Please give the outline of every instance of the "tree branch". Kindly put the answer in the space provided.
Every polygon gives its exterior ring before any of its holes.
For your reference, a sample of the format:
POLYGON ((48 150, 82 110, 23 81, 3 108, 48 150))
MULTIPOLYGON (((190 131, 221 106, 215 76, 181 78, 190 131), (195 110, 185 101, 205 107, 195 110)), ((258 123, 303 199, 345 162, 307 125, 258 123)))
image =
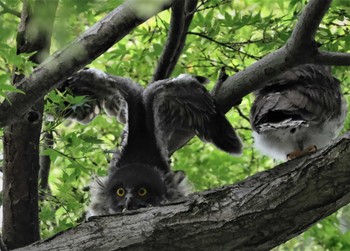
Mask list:
MULTIPOLYGON (((327 12, 331 4, 332 0, 325 0, 321 1, 315 0, 310 0, 303 10, 288 42, 287 41, 287 46, 295 47, 294 48, 296 52, 301 48, 309 47, 313 45, 316 33, 319 26, 324 16, 327 12)), ((300 55, 302 52, 299 52, 300 55)))
MULTIPOLYGON (((325 53, 318 53, 317 43, 314 40, 317 29, 323 17, 329 8, 331 0, 322 1, 314 0, 310 0, 304 9, 293 31, 291 37, 283 47, 278 50, 271 53, 235 75, 230 77, 223 83, 219 86, 215 86, 212 92, 222 110, 226 112, 235 104, 248 94, 260 88, 264 87, 266 80, 270 79, 287 70, 297 65, 305 63, 318 63, 331 64, 323 60, 325 53), (319 57, 320 61, 316 61, 319 57)), ((348 65, 349 62, 343 53, 340 57, 344 60, 337 62, 337 65, 348 65)), ((340 55, 337 53, 334 55, 340 55)))
POLYGON ((8 96, 9 101, 4 101, 0 106, 0 126, 11 124, 25 117, 24 113, 30 108, 33 103, 38 100, 76 71, 82 68, 96 58, 129 33, 136 27, 145 21, 149 17, 140 17, 135 10, 130 7, 129 1, 126 1, 100 21, 94 25, 83 34, 65 48, 57 52, 37 67, 29 77, 20 82, 17 87, 25 92, 25 95, 17 93, 10 93, 8 96))
POLYGON ((0 5, 3 9, 2 13, 8 13, 20 18, 21 17, 21 13, 17 11, 10 8, 1 1, 0 0, 0 5))
POLYGON ((155 71, 152 82, 163 79, 169 78, 180 56, 186 41, 187 33, 190 25, 193 18, 194 13, 198 0, 178 0, 173 3, 172 9, 172 15, 167 39, 166 44, 161 55, 159 60, 158 65, 155 71))
POLYGON ((18 250, 70 250, 72 246, 87 250, 154 250, 268 250, 298 235, 319 220, 329 215, 350 202, 350 169, 348 165, 350 158, 350 135, 347 134, 316 154, 284 163, 270 170, 259 173, 237 184, 216 189, 193 194, 178 203, 110 216, 95 218, 72 229, 46 240, 18 250))
POLYGON ((349 53, 333 52, 320 51, 314 58, 314 62, 316 63, 328 65, 350 65, 350 55, 349 53))

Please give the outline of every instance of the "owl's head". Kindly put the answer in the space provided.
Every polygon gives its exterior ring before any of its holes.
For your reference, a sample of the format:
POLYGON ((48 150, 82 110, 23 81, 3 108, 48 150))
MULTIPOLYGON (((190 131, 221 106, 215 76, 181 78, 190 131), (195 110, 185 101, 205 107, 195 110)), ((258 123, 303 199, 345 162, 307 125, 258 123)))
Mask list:
POLYGON ((105 177, 99 177, 94 180, 90 186, 91 200, 86 218, 93 216, 111 214, 128 210, 133 210, 144 207, 153 206, 157 206, 167 201, 175 200, 185 196, 193 191, 193 187, 188 181, 184 171, 169 171, 164 173, 156 167, 143 164, 131 164, 119 168, 109 176, 105 177))
POLYGON ((166 188, 164 183, 162 174, 155 168, 151 166, 139 164, 133 164, 124 166, 111 175, 106 183, 107 201, 106 200, 110 213, 120 212, 124 210, 132 210, 153 205, 151 206, 159 205, 166 195, 166 188))

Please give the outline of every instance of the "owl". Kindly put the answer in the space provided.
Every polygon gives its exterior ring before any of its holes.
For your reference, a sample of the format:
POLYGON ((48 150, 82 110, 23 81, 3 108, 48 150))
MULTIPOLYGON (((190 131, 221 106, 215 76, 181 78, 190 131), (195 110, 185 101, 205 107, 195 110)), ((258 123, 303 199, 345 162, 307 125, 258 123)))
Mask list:
POLYGON ((256 92, 256 98, 252 106, 250 113, 250 119, 256 148, 264 154, 280 160, 290 160, 305 155, 323 147, 338 135, 343 126, 347 111, 347 105, 341 93, 339 81, 331 75, 330 69, 324 66, 312 64, 305 64, 293 68, 285 72, 268 82, 266 86, 256 92))
POLYGON ((106 113, 117 118, 121 123, 125 124, 120 150, 115 153, 110 164, 108 175, 104 177, 98 177, 91 183, 91 201, 89 208, 88 216, 111 214, 127 210, 159 205, 167 201, 172 201, 187 195, 192 189, 183 171, 172 171, 170 167, 170 157, 175 151, 186 143, 187 136, 195 134, 204 141, 213 143, 218 148, 230 154, 236 155, 242 152, 242 142, 223 113, 219 111, 213 98, 202 85, 208 81, 204 78, 184 74, 172 79, 161 80, 153 83, 144 88, 128 79, 112 76, 96 70, 88 69, 79 72, 65 83, 64 88, 69 89, 75 94, 86 95, 89 101, 82 105, 79 109, 75 108, 66 111, 66 115, 86 123, 92 120, 101 109, 105 109, 106 113))

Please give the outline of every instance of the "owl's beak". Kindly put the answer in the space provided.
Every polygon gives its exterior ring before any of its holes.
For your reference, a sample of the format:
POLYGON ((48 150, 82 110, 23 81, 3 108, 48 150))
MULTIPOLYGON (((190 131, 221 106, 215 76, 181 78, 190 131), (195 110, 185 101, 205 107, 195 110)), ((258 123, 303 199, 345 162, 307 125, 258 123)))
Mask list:
POLYGON ((127 194, 125 197, 125 208, 126 210, 130 210, 132 206, 133 196, 132 194, 127 194))

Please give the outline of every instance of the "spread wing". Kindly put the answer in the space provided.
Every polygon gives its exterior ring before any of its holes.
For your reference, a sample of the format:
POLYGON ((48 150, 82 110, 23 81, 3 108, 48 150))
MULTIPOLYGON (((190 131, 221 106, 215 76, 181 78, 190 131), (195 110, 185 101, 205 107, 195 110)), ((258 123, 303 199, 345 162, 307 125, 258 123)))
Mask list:
POLYGON ((75 74, 66 81, 63 84, 59 89, 61 91, 66 91, 66 90, 75 96, 86 96, 86 99, 81 104, 73 105, 64 111, 63 116, 73 119, 85 124, 88 123, 96 117, 100 112, 102 107, 108 115, 116 117, 118 121, 124 124, 128 121, 128 107, 135 103, 135 97, 141 96, 143 91, 142 87, 128 79, 109 75, 101 71, 94 69, 83 69, 75 74))
POLYGON ((203 78, 183 74, 174 79, 161 80, 154 83, 145 90, 144 97, 148 112, 152 113, 157 140, 159 144, 165 147, 170 155, 186 143, 186 136, 195 134, 205 141, 211 142, 220 149, 231 154, 240 154, 242 150, 242 144, 240 139, 223 113, 219 111, 213 98, 202 85, 203 78))
POLYGON ((259 132, 264 130, 268 130, 276 128, 291 127, 296 127, 302 125, 317 124, 325 121, 340 114, 342 101, 339 81, 332 76, 328 69, 322 66, 314 65, 302 65, 293 68, 274 79, 269 82, 266 87, 257 92, 256 98, 251 110, 251 122, 253 129, 259 132))
POLYGON ((130 144, 131 139, 135 142, 135 138, 139 132, 140 120, 143 121, 141 105, 142 107, 142 98, 143 88, 139 85, 129 79, 108 75, 101 71, 94 69, 85 69, 78 72, 66 81, 60 89, 62 90, 69 89, 73 95, 82 95, 86 96, 87 100, 78 106, 74 106, 65 111, 64 116, 75 119, 83 123, 88 123, 99 113, 102 107, 108 115, 116 117, 119 122, 125 124, 123 132, 121 145, 122 151, 116 151, 110 164, 111 170, 115 168, 123 155, 122 153, 124 148, 128 145, 132 146, 135 144, 130 144))

